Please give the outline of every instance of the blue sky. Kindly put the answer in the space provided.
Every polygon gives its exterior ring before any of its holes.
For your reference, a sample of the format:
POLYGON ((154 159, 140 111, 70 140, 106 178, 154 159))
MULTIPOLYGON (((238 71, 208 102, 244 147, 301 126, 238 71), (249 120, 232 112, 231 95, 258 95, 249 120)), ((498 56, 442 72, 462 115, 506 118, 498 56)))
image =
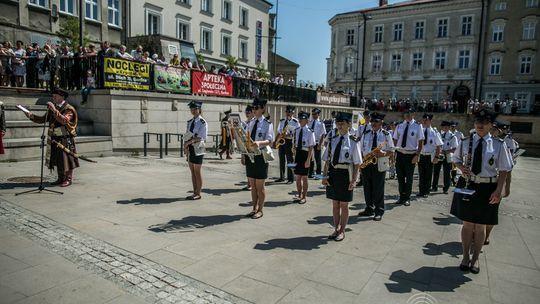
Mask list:
MULTIPOLYGON (((378 5, 378 0, 279 0, 278 25, 278 36, 282 38, 277 40, 277 53, 299 64, 298 80, 309 80, 318 83, 326 83, 326 60, 330 51, 330 27, 327 21, 336 14, 370 7, 374 7, 378 5)), ((268 0, 275 5, 271 12, 275 12, 276 6, 276 0, 268 0)), ((390 0, 389 3, 401 2, 397 0, 390 0)))

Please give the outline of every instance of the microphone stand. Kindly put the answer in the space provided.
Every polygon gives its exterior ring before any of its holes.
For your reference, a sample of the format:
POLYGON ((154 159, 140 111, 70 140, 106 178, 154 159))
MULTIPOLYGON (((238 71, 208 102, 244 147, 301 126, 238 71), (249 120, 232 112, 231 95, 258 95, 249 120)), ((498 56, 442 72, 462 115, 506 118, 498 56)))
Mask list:
POLYGON ((45 116, 45 121, 44 121, 42 129, 41 142, 40 147, 41 145, 41 166, 40 183, 37 189, 29 190, 14 194, 16 195, 14 196, 22 195, 20 194, 40 193, 44 191, 52 193, 54 193, 62 195, 64 193, 59 191, 46 189, 44 185, 43 186, 44 168, 44 156, 46 135, 45 134, 46 126, 48 121, 49 109, 47 109, 45 116))

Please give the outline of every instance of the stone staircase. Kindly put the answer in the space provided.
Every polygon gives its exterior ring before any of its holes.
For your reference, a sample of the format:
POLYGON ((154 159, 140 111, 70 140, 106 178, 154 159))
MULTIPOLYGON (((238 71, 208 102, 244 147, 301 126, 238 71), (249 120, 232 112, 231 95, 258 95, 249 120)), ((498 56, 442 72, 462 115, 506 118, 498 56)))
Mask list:
MULTIPOLYGON (((44 115, 47 109, 46 104, 50 99, 50 95, 39 90, 17 90, 1 88, 0 91, 0 101, 4 102, 6 118, 6 133, 3 139, 6 154, 0 156, 0 161, 16 161, 38 159, 41 155, 40 147, 43 125, 34 123, 28 120, 22 111, 16 108, 16 105, 21 104, 37 115, 44 115)), ((77 131, 78 136, 75 140, 77 147, 77 152, 86 156, 92 157, 103 156, 112 154, 112 140, 110 136, 105 136, 95 135, 93 122, 89 121, 79 120, 77 131)))

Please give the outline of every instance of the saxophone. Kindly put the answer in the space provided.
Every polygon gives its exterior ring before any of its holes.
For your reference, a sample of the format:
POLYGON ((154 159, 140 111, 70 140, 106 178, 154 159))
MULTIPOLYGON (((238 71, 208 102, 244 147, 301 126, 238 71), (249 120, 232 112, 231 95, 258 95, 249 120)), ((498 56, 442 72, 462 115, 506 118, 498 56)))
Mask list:
POLYGON ((278 136, 276 140, 275 148, 277 149, 284 144, 285 144, 286 140, 286 135, 288 130, 287 127, 284 127, 280 134, 278 136))
POLYGON ((373 150, 365 156, 361 165, 360 164, 360 169, 363 169, 369 165, 377 163, 378 159, 376 154, 382 149, 385 143, 386 142, 384 142, 379 145, 373 150))

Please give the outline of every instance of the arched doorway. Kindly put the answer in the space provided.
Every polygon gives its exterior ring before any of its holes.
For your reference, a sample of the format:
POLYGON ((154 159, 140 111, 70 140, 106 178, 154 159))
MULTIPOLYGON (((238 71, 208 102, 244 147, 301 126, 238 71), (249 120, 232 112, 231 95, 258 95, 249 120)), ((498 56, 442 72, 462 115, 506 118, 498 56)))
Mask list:
POLYGON ((452 99, 452 101, 458 100, 458 112, 460 113, 464 113, 467 107, 467 103, 471 96, 470 88, 462 84, 461 84, 455 88, 453 92, 452 99))

